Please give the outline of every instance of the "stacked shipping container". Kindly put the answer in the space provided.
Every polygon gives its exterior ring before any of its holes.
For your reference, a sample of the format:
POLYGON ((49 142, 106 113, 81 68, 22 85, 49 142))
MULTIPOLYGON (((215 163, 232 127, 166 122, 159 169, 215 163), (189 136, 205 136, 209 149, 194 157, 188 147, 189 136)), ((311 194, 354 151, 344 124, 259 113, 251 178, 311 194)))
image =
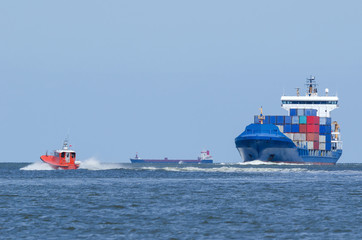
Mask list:
MULTIPOLYGON (((317 116, 317 110, 313 109, 290 109, 290 116, 265 116, 264 124, 273 124, 278 126, 279 130, 292 140, 298 147, 305 148, 311 150, 322 150, 331 151, 331 118, 317 116)), ((254 116, 254 123, 259 123, 258 116, 254 116)))
POLYGON ((331 134, 332 128, 331 123, 331 118, 326 118, 320 118, 319 134, 319 140, 320 144, 319 149, 322 150, 330 151, 331 149, 331 134))

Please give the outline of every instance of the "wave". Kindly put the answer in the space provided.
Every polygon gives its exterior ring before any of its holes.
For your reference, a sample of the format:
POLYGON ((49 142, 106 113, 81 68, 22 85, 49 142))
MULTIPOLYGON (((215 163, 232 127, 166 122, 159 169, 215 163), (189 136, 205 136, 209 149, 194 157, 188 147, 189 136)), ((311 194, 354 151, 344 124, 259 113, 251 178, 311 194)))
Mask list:
POLYGON ((19 169, 21 170, 31 171, 38 170, 54 170, 49 164, 42 162, 37 162, 30 164, 22 168, 19 169))
POLYGON ((215 167, 211 168, 195 167, 164 167, 160 168, 154 167, 146 167, 136 168, 139 170, 161 171, 184 172, 222 172, 229 173, 246 172, 250 173, 255 172, 303 172, 308 170, 301 168, 252 168, 232 167, 228 167, 224 166, 226 167, 215 167))

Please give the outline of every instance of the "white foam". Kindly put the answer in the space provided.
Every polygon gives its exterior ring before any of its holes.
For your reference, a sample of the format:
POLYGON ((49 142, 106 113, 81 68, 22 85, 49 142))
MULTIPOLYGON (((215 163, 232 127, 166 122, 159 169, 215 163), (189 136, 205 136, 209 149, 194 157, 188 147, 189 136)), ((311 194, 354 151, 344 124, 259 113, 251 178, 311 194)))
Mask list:
POLYGON ((49 164, 42 162, 36 162, 34 163, 33 163, 22 168, 19 169, 22 170, 28 170, 26 171, 32 170, 30 171, 39 170, 54 170, 49 164))
POLYGON ((227 172, 231 173, 236 172, 250 172, 248 173, 257 172, 298 172, 307 171, 306 169, 300 168, 260 168, 250 167, 246 168, 242 167, 234 167, 230 166, 228 167, 224 166, 226 167, 207 168, 199 167, 165 167, 161 168, 149 167, 145 167, 139 168, 137 169, 148 170, 160 170, 176 172, 227 172))
POLYGON ((275 162, 265 161, 257 160, 253 160, 255 161, 251 161, 236 163, 239 165, 309 165, 311 164, 294 163, 275 162))
POLYGON ((96 158, 91 158, 84 161, 80 161, 80 165, 79 169, 96 170, 108 170, 117 169, 121 169, 126 168, 120 164, 112 163, 103 163, 99 162, 96 158))

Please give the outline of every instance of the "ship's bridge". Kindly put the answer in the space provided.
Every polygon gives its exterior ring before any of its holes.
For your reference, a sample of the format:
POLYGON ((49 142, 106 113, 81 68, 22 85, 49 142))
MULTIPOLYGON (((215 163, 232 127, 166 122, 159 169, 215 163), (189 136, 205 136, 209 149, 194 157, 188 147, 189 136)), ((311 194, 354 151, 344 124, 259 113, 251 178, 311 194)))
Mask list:
POLYGON ((317 84, 315 82, 315 78, 311 76, 311 77, 307 79, 306 88, 307 86, 307 91, 306 95, 302 96, 300 95, 299 88, 297 88, 297 96, 281 96, 282 105, 280 105, 290 113, 290 109, 313 109, 317 110, 317 116, 322 117, 330 117, 330 112, 335 109, 339 107, 338 102, 338 96, 328 96, 329 90, 325 88, 325 96, 318 96, 317 84))
POLYGON ((317 111, 317 115, 320 117, 330 117, 330 112, 335 109, 339 107, 338 102, 338 97, 336 96, 310 96, 306 95, 308 96, 282 96, 281 99, 282 104, 281 106, 289 112, 291 108, 292 109, 316 109, 317 111))

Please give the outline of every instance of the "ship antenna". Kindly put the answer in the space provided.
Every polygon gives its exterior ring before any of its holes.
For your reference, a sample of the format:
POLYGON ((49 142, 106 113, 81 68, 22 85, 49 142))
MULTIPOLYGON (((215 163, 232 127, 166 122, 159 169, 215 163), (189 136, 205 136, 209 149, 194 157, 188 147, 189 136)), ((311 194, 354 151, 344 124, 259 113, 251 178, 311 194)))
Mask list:
POLYGON ((264 124, 263 123, 265 119, 265 115, 264 117, 262 107, 261 105, 260 111, 260 115, 258 117, 260 124, 264 124))
POLYGON ((300 96, 300 88, 296 88, 297 92, 297 96, 300 96))
POLYGON ((315 77, 311 75, 310 78, 307 78, 306 87, 307 85, 307 94, 308 96, 317 95, 317 86, 316 88, 317 84, 315 82, 315 77))

